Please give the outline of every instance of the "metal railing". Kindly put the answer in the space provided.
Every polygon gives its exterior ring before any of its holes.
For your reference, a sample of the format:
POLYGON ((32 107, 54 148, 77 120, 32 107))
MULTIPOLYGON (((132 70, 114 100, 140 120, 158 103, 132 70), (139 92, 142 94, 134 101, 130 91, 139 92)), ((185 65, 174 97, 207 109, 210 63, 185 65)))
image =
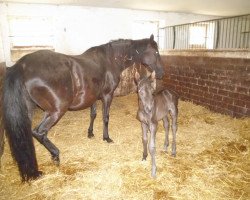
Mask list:
POLYGON ((250 14, 246 15, 238 16, 217 19, 199 22, 192 23, 173 26, 169 26, 159 29, 161 44, 161 49, 165 50, 170 49, 250 49, 250 14))

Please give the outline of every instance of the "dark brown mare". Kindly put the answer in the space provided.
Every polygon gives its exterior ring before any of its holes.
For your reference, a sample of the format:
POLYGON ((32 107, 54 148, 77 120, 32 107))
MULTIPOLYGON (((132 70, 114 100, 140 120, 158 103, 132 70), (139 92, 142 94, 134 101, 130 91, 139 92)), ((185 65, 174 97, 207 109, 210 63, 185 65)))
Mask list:
POLYGON ((154 39, 153 34, 149 39, 135 40, 119 40, 91 48, 81 55, 75 56, 71 56, 44 50, 29 54, 23 57, 13 66, 7 70, 4 82, 3 95, 3 119, 12 154, 17 163, 22 181, 27 181, 40 176, 40 172, 38 168, 32 136, 33 136, 52 154, 52 160, 59 165, 59 150, 47 137, 48 132, 60 119, 68 110, 74 111, 84 109, 92 106, 92 118, 89 130, 92 131, 95 112, 95 103, 99 98, 103 104, 103 139, 108 142, 112 142, 108 133, 109 111, 114 91, 119 83, 121 71, 135 63, 140 63, 146 66, 150 69, 156 71, 158 78, 162 78, 164 73, 157 45, 154 39), (39 107, 45 112, 44 117, 40 124, 32 131, 31 127, 32 117, 32 112, 35 106, 39 107))
POLYGON ((142 79, 137 71, 135 74, 135 79, 138 88, 139 106, 137 115, 137 119, 141 122, 142 131, 143 153, 143 159, 141 160, 146 160, 148 153, 147 154, 148 137, 147 132, 150 131, 149 151, 151 155, 152 165, 151 175, 155 178, 156 176, 155 148, 155 140, 158 122, 158 121, 163 120, 163 124, 165 129, 165 138, 164 149, 166 152, 169 145, 169 125, 168 114, 170 113, 172 120, 172 133, 173 137, 172 146, 172 156, 176 156, 176 135, 177 127, 178 105, 178 95, 171 91, 166 89, 154 94, 156 86, 155 73, 154 71, 150 76, 142 79))

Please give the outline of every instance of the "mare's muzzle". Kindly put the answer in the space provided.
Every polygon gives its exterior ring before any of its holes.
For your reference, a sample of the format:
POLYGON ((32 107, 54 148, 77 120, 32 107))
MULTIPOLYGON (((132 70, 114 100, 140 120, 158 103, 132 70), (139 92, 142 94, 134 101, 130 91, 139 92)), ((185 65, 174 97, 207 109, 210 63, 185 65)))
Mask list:
POLYGON ((156 72, 156 78, 158 79, 162 79, 165 74, 164 70, 162 69, 164 68, 159 68, 161 69, 158 69, 154 72, 156 72))

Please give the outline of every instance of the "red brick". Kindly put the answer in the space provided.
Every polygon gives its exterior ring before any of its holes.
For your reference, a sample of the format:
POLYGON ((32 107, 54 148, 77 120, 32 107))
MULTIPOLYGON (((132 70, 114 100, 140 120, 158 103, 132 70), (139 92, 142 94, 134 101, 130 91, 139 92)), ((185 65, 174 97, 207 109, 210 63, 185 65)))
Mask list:
POLYGON ((239 99, 246 101, 250 101, 250 95, 242 94, 238 94, 239 99))
POLYGON ((209 87, 208 90, 208 92, 215 94, 217 94, 218 90, 217 88, 213 88, 209 87))
POLYGON ((224 103, 233 105, 234 101, 234 99, 232 98, 223 96, 222 100, 224 103))
POLYGON ((240 99, 235 99, 234 101, 234 105, 242 107, 246 107, 247 102, 246 101, 238 100, 240 99))
POLYGON ((233 92, 228 92, 229 96, 229 97, 234 98, 235 98, 235 99, 239 97, 239 93, 233 92))
POLYGON ((225 96, 228 96, 229 94, 229 92, 224 90, 220 90, 222 89, 218 90, 218 94, 225 96))
POLYGON ((222 96, 215 94, 213 94, 213 99, 217 101, 222 101, 222 96))
POLYGON ((184 87, 181 88, 182 92, 188 93, 187 92, 190 90, 188 88, 184 87))
POLYGON ((203 79, 198 79, 198 84, 201 85, 206 85, 206 81, 203 79))
POLYGON ((190 82, 196 84, 198 83, 198 79, 196 78, 194 78, 190 77, 190 82))

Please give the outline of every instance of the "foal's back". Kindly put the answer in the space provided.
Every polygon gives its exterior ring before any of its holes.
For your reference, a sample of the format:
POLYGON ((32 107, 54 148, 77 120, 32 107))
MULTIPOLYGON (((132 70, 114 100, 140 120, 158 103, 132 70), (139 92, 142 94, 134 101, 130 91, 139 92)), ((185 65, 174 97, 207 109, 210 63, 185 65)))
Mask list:
POLYGON ((155 110, 155 116, 154 116, 156 121, 162 120, 165 116, 167 116, 169 112, 170 112, 172 116, 176 116, 178 112, 178 95, 174 92, 170 90, 166 89, 159 92, 154 96, 155 110))

